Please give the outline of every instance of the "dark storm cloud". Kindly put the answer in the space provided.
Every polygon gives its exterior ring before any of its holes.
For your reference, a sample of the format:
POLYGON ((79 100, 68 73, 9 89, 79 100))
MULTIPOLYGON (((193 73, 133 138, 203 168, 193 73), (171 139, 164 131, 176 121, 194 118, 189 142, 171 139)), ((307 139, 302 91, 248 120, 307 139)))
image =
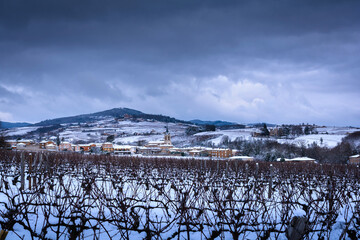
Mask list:
MULTIPOLYGON (((308 113, 309 121, 319 121, 328 122, 329 113, 324 111, 324 106, 331 108, 332 101, 347 104, 346 96, 355 95, 359 91, 360 35, 359 1, 293 1, 283 0, 261 1, 114 1, 55 1, 51 0, 19 1, 0 1, 0 85, 15 95, 2 97, 10 100, 19 94, 27 99, 28 105, 40 107, 38 112, 30 118, 24 110, 12 110, 2 103, 0 112, 10 112, 16 120, 38 121, 46 118, 84 112, 84 108, 72 104, 85 105, 88 112, 119 106, 134 107, 144 111, 171 114, 181 118, 229 118, 235 121, 278 121, 273 113, 284 114, 284 122, 305 121, 295 114, 300 111, 308 113), (248 87, 259 94, 245 98, 224 88, 221 93, 209 86, 214 80, 221 79, 239 92, 248 87), (63 105, 62 109, 51 110, 51 106, 41 107, 46 98, 51 98, 53 102, 63 105), (276 94, 288 92, 288 104, 283 105, 283 113, 275 107, 283 104, 276 94), (240 103, 236 109, 228 105, 226 93, 234 95, 233 101, 240 103), (207 109, 206 101, 212 101, 212 96, 216 96, 218 107, 207 109), (198 96, 209 99, 199 100, 198 96)), ((358 109, 351 107, 348 112, 352 114, 350 123, 354 124, 359 116, 358 109)), ((330 122, 340 123, 340 117, 330 122)))

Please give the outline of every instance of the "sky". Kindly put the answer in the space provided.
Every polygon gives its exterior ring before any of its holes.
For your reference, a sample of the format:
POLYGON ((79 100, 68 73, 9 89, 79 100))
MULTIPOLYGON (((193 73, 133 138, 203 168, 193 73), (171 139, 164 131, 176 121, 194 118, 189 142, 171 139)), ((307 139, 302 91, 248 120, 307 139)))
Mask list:
POLYGON ((277 123, 311 123, 344 126, 360 126, 360 1, 267 0, 212 1, 188 0, 104 0, 100 1, 90 0, 0 0, 0 120, 13 122, 17 121, 38 122, 42 120, 95 112, 118 107, 132 108, 146 113, 163 114, 181 119, 224 120, 242 123, 262 122, 277 123))

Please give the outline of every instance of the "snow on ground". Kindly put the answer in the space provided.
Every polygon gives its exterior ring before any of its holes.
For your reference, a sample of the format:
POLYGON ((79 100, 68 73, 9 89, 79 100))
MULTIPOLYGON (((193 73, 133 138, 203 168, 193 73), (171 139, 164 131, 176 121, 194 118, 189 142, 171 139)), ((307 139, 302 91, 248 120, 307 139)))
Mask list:
POLYGON ((136 136, 119 137, 114 140, 114 142, 118 143, 127 144, 132 144, 136 143, 140 141, 147 141, 145 142, 161 140, 163 139, 163 135, 150 135, 146 136, 142 135, 134 135, 136 136))
POLYGON ((115 121, 103 120, 100 122, 89 124, 86 126, 68 126, 65 130, 60 133, 60 138, 63 138, 67 141, 74 142, 78 141, 91 142, 104 142, 109 135, 114 135, 115 137, 114 143, 131 144, 135 144, 139 141, 149 141, 162 140, 165 128, 167 125, 174 141, 179 140, 183 141, 187 125, 172 123, 166 123, 154 121, 144 121, 140 122, 124 121, 117 122, 115 121))
POLYGON ((314 142, 320 146, 332 148, 339 144, 345 136, 349 133, 357 131, 359 129, 341 127, 337 128, 331 127, 333 128, 322 128, 324 132, 328 132, 328 134, 318 134, 304 135, 290 139, 263 138, 256 138, 252 137, 251 133, 255 131, 255 128, 245 129, 220 130, 212 132, 203 132, 195 134, 194 136, 208 136, 213 138, 208 141, 216 145, 221 144, 226 135, 229 139, 229 140, 233 141, 239 138, 243 140, 252 140, 257 139, 270 140, 274 140, 280 143, 296 144, 298 145, 305 144, 306 146, 310 145, 314 142))
POLYGON ((17 128, 12 128, 8 130, 4 131, 5 136, 19 136, 24 135, 30 132, 37 130, 40 127, 21 127, 17 128))
POLYGON ((339 144, 346 135, 334 134, 309 134, 311 135, 306 135, 300 136, 294 139, 278 139, 277 141, 280 143, 296 144, 300 146, 300 145, 305 144, 305 146, 307 146, 313 144, 314 142, 318 145, 322 147, 327 147, 332 148, 339 144))
POLYGON ((226 136, 232 141, 236 140, 238 138, 245 140, 249 140, 252 139, 251 133, 255 130, 251 128, 252 129, 239 129, 223 130, 219 130, 211 132, 203 132, 195 134, 194 136, 210 136, 214 137, 210 140, 208 141, 216 145, 221 144, 222 141, 226 136))
MULTIPOLYGON (((360 130, 359 128, 349 127, 317 127, 318 134, 305 135, 289 139, 265 138, 256 138, 252 137, 252 133, 259 130, 256 128, 234 129, 224 130, 219 130, 208 132, 202 132, 192 135, 186 135, 186 129, 191 125, 179 123, 167 123, 155 121, 132 121, 128 120, 122 121, 117 121, 113 118, 106 118, 84 124, 63 124, 63 129, 60 133, 54 132, 53 135, 45 136, 47 138, 58 135, 68 141, 73 143, 80 142, 104 142, 109 135, 115 135, 115 143, 136 145, 140 140, 145 142, 162 140, 166 125, 171 133, 172 143, 177 147, 200 145, 210 143, 216 146, 221 144, 226 136, 231 142, 238 138, 245 140, 253 140, 258 139, 278 141, 280 143, 292 143, 300 145, 305 144, 306 146, 315 142, 320 146, 329 147, 334 147, 348 134, 360 130)), ((25 135, 40 128, 38 127, 23 127, 19 128, 15 128, 4 131, 5 135, 9 137, 21 136, 22 134, 27 138, 38 139, 38 135, 31 136, 31 135, 26 136, 25 135)))
POLYGON ((359 128, 349 127, 319 127, 315 129, 317 130, 319 134, 328 134, 345 135, 358 131, 360 131, 360 129, 359 128))
POLYGON ((341 139, 347 135, 329 134, 312 134, 310 135, 306 135, 295 138, 294 140, 295 144, 297 142, 301 142, 303 141, 306 145, 314 143, 314 142, 320 146, 321 146, 331 147, 329 148, 336 147, 335 146, 343 140, 341 139))

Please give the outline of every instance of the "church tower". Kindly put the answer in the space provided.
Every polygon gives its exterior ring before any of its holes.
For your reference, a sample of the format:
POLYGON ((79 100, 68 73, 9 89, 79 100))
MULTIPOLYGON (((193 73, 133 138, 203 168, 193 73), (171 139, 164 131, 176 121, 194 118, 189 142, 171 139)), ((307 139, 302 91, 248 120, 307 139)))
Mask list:
POLYGON ((169 130, 168 132, 168 128, 166 125, 165 129, 166 127, 166 130, 164 134, 164 143, 167 145, 172 145, 171 140, 171 136, 169 130))

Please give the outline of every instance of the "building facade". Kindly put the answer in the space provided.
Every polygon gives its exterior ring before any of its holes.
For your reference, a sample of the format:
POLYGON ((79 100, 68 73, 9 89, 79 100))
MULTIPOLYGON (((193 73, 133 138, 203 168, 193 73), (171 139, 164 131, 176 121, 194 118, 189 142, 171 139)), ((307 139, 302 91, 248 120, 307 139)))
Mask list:
POLYGON ((351 156, 349 158, 349 164, 360 164, 360 154, 355 155, 351 156))

